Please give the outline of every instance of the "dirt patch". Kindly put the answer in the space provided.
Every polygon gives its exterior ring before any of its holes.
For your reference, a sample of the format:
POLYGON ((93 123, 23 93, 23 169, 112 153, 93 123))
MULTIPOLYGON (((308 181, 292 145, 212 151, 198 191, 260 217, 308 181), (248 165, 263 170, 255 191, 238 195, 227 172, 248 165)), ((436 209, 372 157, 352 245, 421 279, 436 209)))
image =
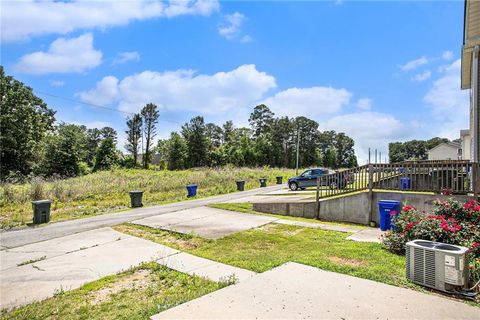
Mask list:
POLYGON ((272 233, 276 232, 276 227, 277 229, 278 225, 272 223, 268 223, 253 230, 256 230, 268 233, 272 233))
POLYGON ((185 239, 179 239, 172 236, 164 239, 164 242, 168 244, 172 244, 176 245, 182 249, 195 249, 200 245, 193 240, 185 239))
POLYGON ((333 256, 329 256, 331 257, 326 258, 330 261, 337 264, 355 267, 368 265, 367 264, 367 262, 360 260, 344 258, 333 256))
POLYGON ((91 303, 95 305, 102 303, 104 301, 108 300, 111 295, 118 293, 124 290, 135 289, 135 290, 144 289, 151 285, 153 281, 150 276, 151 272, 148 270, 141 269, 134 272, 133 274, 123 277, 118 281, 91 293, 91 303))

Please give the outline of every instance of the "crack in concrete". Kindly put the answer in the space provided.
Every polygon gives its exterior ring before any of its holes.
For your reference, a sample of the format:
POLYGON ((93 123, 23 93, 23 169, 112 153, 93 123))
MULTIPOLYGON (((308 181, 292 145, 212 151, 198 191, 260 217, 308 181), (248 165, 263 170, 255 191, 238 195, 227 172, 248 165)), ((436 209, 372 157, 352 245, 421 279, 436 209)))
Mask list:
POLYGON ((32 267, 40 271, 46 271, 46 270, 39 267, 33 264, 32 263, 32 267))

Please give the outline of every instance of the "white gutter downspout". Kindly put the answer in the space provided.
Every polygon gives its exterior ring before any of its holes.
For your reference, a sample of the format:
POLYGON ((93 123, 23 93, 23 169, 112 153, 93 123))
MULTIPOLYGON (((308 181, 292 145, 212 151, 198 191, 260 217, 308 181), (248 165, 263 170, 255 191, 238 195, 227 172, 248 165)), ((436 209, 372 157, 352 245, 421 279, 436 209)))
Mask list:
POLYGON ((475 46, 472 51, 471 90, 471 102, 472 106, 473 126, 473 153, 472 158, 473 162, 472 173, 472 187, 475 200, 478 200, 479 190, 479 180, 478 182, 479 170, 477 165, 479 162, 480 157, 479 154, 479 142, 480 144, 479 127, 480 123, 478 106, 479 100, 479 77, 478 73, 479 63, 479 46, 475 46))
POLYGON ((478 61, 479 55, 479 46, 475 46, 472 51, 471 82, 471 90, 473 126, 473 149, 472 162, 478 163, 480 158, 479 151, 480 136, 479 135, 479 120, 478 99, 479 95, 478 80, 478 69, 479 65, 478 61))

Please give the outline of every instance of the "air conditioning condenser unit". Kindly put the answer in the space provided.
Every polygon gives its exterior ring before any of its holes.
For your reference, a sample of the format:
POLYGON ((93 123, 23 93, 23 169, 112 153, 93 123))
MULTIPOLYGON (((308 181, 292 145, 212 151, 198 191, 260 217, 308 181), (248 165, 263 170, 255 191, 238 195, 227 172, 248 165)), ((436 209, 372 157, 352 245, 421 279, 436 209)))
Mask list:
POLYGON ((442 291, 451 293, 460 291, 468 286, 468 262, 467 258, 468 248, 442 243, 423 240, 414 240, 406 243, 406 277, 415 283, 442 291))

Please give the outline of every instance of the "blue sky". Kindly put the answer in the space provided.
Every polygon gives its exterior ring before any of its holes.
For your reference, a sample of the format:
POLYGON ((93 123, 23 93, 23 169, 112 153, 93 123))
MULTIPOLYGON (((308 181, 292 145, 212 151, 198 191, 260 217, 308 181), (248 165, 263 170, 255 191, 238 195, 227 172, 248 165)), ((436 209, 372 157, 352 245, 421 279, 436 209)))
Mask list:
POLYGON ((193 1, 156 2, 130 1, 115 2, 73 1, 68 2, 2 1, 2 32, 1 63, 9 74, 31 86, 57 113, 57 120, 82 124, 92 127, 110 125, 119 131, 119 146, 123 146, 126 112, 138 112, 145 103, 154 102, 160 107, 159 137, 164 138, 193 116, 200 114, 209 122, 221 123, 231 119, 238 127, 247 125, 248 115, 256 104, 265 103, 279 116, 307 116, 319 122, 321 130, 329 129, 346 132, 355 139, 357 156, 365 162, 368 147, 377 148, 386 155, 388 142, 437 136, 458 138, 459 130, 468 127, 468 92, 460 90, 460 53, 463 31, 463 2, 376 2, 345 1, 339 2, 235 1, 223 2, 200 0, 193 1), (97 104, 121 111, 117 112, 91 107, 80 102, 97 104), (44 93, 66 98, 59 99, 44 93))

